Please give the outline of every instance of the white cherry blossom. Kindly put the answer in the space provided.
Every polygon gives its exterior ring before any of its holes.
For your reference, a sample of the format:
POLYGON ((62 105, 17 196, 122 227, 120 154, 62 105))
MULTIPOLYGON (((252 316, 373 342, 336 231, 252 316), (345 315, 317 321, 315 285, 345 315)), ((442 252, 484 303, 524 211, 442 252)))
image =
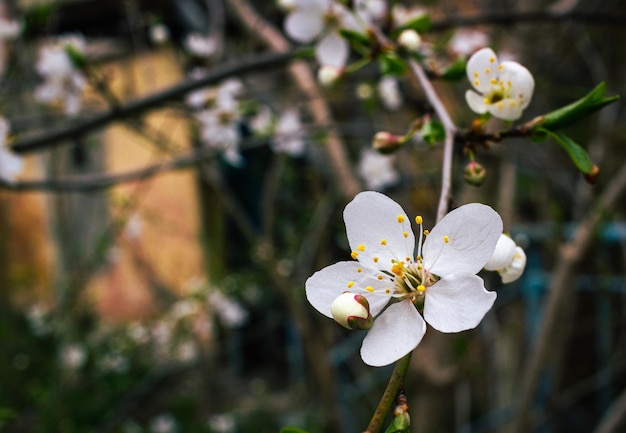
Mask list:
POLYGON ((364 296, 369 302, 370 312, 375 319, 362 344, 361 355, 365 363, 372 366, 388 365, 410 352, 419 344, 426 330, 426 322, 441 332, 458 332, 476 327, 495 301, 496 294, 485 289, 483 280, 476 275, 484 266, 492 255, 502 230, 502 221, 498 214, 488 206, 476 203, 465 205, 450 212, 426 235, 422 228, 422 217, 416 217, 420 230, 415 251, 416 241, 408 216, 396 202, 381 193, 367 191, 357 195, 345 208, 344 213, 347 235, 354 261, 343 261, 322 269, 309 278, 306 283, 307 300, 321 313, 332 319, 331 304, 346 291, 364 296))
POLYGON ((385 108, 391 111, 395 111, 401 108, 403 101, 402 95, 400 91, 399 83, 397 78, 389 75, 386 75, 381 78, 378 83, 378 94, 385 108))
POLYGON ((282 113, 277 122, 274 136, 273 145, 274 151, 296 157, 303 155, 306 149, 302 131, 302 127, 300 119, 300 114, 296 108, 288 108, 282 113))
POLYGON ((394 155, 384 155, 370 149, 365 149, 362 154, 358 166, 358 171, 367 188, 373 190, 381 190, 387 187, 395 184, 399 181, 400 177, 394 165, 394 155))
POLYGON ((284 22, 284 31, 294 40, 301 43, 308 43, 316 41, 315 52, 318 62, 322 65, 327 65, 342 68, 346 64, 349 53, 349 46, 347 41, 340 36, 339 29, 344 28, 359 31, 361 28, 350 10, 340 3, 333 0, 295 0, 284 22))
POLYGON ((525 67, 514 61, 507 61, 499 62, 497 56, 491 48, 483 48, 472 55, 468 61, 466 69, 468 79, 476 91, 467 90, 465 96, 470 109, 479 114, 489 113, 495 117, 505 120, 516 120, 520 118, 524 109, 529 105, 534 89, 534 80, 532 75, 525 67))
POLYGON ((7 145, 7 138, 9 131, 9 123, 5 118, 0 116, 0 179, 1 179, 7 182, 14 182, 17 176, 23 169, 24 164, 22 158, 11 152, 7 145))

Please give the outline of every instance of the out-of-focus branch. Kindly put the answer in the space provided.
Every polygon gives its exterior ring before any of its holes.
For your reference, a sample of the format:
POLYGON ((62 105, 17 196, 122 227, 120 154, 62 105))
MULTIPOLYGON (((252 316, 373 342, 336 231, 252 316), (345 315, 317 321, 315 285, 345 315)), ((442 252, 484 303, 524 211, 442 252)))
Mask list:
POLYGON ((170 171, 184 169, 215 157, 217 153, 212 149, 197 149, 187 154, 177 158, 148 166, 148 167, 119 174, 98 175, 94 175, 75 177, 64 179, 52 179, 36 181, 23 181, 10 183, 4 180, 0 179, 0 189, 4 188, 16 191, 34 191, 49 192, 53 193, 58 192, 79 192, 88 193, 98 190, 110 188, 123 183, 143 180, 170 171))
POLYGON ((509 26, 517 24, 533 24, 546 23, 575 22, 588 25, 607 26, 616 26, 618 27, 626 25, 626 15, 622 15, 574 10, 564 12, 549 10, 543 11, 517 12, 487 12, 472 16, 447 17, 444 19, 433 21, 430 27, 430 31, 444 31, 461 27, 468 27, 482 25, 488 25, 509 26))
POLYGON ((608 409, 603 419, 596 428, 593 433, 617 433, 621 427, 623 428, 626 417, 626 390, 620 396, 608 409))
POLYGON ((553 271, 548 290, 548 298, 545 305, 542 323, 538 334, 538 339, 530 355, 530 359, 526 363, 520 395, 518 415, 514 427, 514 433, 521 433, 529 431, 529 427, 532 423, 532 407, 541 374, 548 358, 554 348, 554 334, 559 331, 559 323, 563 301, 571 293, 572 285, 570 281, 575 272, 575 266, 581 259, 591 244, 595 230, 600 223, 606 211, 612 208, 626 189, 626 166, 623 166, 597 201, 595 206, 579 224, 571 240, 562 246, 558 261, 553 271))
MULTIPOLYGON (((114 121, 121 120, 137 116, 175 100, 179 100, 190 91, 214 84, 229 77, 250 73, 255 73, 263 69, 274 67, 288 63, 298 52, 294 50, 284 52, 264 54, 237 61, 235 64, 218 67, 210 71, 204 76, 197 79, 189 79, 182 83, 173 86, 165 90, 128 103, 122 104, 115 108, 71 123, 67 126, 31 137, 26 137, 16 140, 11 148, 15 153, 28 153, 58 145, 64 140, 82 135, 104 126, 114 121)), ((14 131, 17 135, 21 131, 14 131)))
POLYGON ((451 195, 453 152, 455 136, 457 129, 444 105, 422 67, 414 60, 409 60, 409 64, 410 68, 422 87, 429 102, 442 123, 445 130, 442 170, 442 181, 437 213, 437 221, 441 220, 448 210, 448 203, 451 195))
MULTIPOLYGON (((290 72, 295 82, 307 99, 308 106, 315 123, 323 125, 333 125, 331 110, 324 97, 309 66, 303 61, 293 63, 290 67, 290 72)), ((231 5, 238 16, 251 33, 258 37, 274 51, 280 53, 289 51, 290 45, 286 38, 268 22, 261 17, 246 0, 229 0, 231 5)), ((337 178, 337 183, 344 197, 351 198, 361 190, 360 183, 354 174, 345 151, 343 142, 339 134, 333 127, 327 131, 326 148, 334 173, 337 178)))

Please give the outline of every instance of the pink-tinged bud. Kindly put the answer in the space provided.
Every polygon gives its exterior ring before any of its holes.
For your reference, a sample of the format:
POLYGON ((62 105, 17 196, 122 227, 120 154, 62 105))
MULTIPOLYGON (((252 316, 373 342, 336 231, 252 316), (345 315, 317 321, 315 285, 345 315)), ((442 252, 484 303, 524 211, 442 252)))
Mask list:
POLYGON ((390 154, 394 152, 400 148, 404 145, 406 141, 403 136, 394 135, 386 131, 379 131, 373 138, 372 145, 374 149, 380 153, 385 154, 390 154))
POLYGON ((330 307, 332 316, 337 323, 349 330, 359 329, 368 330, 373 324, 373 318, 370 313, 369 308, 369 303, 364 296, 348 292, 345 292, 335 299, 330 307))
POLYGON ((475 186, 480 186, 484 181, 486 177, 486 169, 479 163, 475 161, 470 161, 466 166, 464 170, 464 180, 468 183, 475 186))

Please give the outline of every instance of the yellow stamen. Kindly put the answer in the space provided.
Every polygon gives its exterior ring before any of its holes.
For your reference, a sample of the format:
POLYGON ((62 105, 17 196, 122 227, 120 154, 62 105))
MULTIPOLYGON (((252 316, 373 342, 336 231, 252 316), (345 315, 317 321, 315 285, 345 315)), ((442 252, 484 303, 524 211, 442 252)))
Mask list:
POLYGON ((358 250, 362 252, 365 251, 365 246, 361 244, 362 245, 358 245, 357 248, 358 250))
POLYGON ((422 224, 423 220, 421 216, 420 217, 419 215, 415 217, 415 220, 418 225, 422 224))
POLYGON ((428 235, 429 234, 429 230, 424 230, 423 233, 424 235, 428 235))
POLYGON ((405 221, 405 217, 402 215, 398 215, 397 218, 398 223, 403 223, 405 221))
POLYGON ((370 292, 374 292, 374 288, 371 286, 367 286, 365 289, 365 290, 370 292))
POLYGON ((358 267, 360 268, 357 268, 357 272, 360 273, 362 272, 362 268, 358 267))
POLYGON ((378 281, 379 280, 383 280, 383 276, 382 275, 378 275, 380 276, 377 276, 378 281))
POLYGON ((387 241, 388 240, 385 239, 381 240, 380 244, 384 246, 385 245, 387 245, 387 241))
POLYGON ((486 69, 485 67, 485 72, 486 74, 490 74, 491 70, 491 68, 487 67, 486 69))
POLYGON ((351 257, 355 260, 356 260, 358 256, 358 252, 356 251, 352 251, 351 253, 351 257))
POLYGON ((403 235, 406 239, 409 235, 409 233, 405 231, 404 233, 403 231, 403 235))
POLYGON ((443 239, 446 244, 449 243, 449 238, 446 234, 445 236, 444 234, 443 239))
POLYGON ((420 284, 421 285, 418 285, 417 289, 418 291, 423 293, 424 291, 425 293, 426 287, 424 285, 420 284))
POLYGON ((354 281, 351 281, 347 283, 347 287, 350 288, 352 288, 353 287, 355 283, 354 281))
POLYGON ((373 260, 376 264, 379 260, 379 258, 377 257, 373 257, 373 260))

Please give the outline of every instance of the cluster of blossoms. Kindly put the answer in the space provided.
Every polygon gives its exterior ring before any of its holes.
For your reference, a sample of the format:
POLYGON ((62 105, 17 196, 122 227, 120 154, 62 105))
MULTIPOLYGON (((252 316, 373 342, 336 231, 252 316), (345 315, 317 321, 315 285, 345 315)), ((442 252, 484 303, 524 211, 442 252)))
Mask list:
POLYGON ((40 47, 35 71, 45 80, 35 90, 35 99, 39 102, 47 104, 60 103, 65 113, 71 116, 78 114, 82 105, 82 93, 87 84, 87 80, 77 63, 84 59, 86 42, 80 34, 60 37, 40 47))
POLYGON ((511 246, 502 240, 497 260, 492 258, 502 235, 502 220, 490 206, 475 203, 464 205, 450 212, 429 232, 423 229, 421 216, 415 219, 420 228, 417 243, 408 217, 402 208, 390 198, 377 192, 369 191, 359 194, 344 209, 344 218, 353 261, 340 262, 322 269, 309 278, 306 283, 306 297, 315 309, 348 328, 369 329, 361 349, 361 356, 365 363, 374 366, 388 365, 410 352, 418 345, 426 331, 426 322, 441 332, 458 332, 476 327, 495 302, 496 294, 485 289, 483 280, 477 274, 489 262, 496 267, 521 268, 509 254, 511 246))
POLYGON ((277 153, 283 153, 292 157, 299 157, 305 154, 306 150, 306 143, 304 137, 303 126, 301 122, 299 110, 294 107, 289 107, 283 110, 277 118, 269 107, 263 106, 250 121, 250 125, 256 136, 270 139, 272 150, 277 153))

